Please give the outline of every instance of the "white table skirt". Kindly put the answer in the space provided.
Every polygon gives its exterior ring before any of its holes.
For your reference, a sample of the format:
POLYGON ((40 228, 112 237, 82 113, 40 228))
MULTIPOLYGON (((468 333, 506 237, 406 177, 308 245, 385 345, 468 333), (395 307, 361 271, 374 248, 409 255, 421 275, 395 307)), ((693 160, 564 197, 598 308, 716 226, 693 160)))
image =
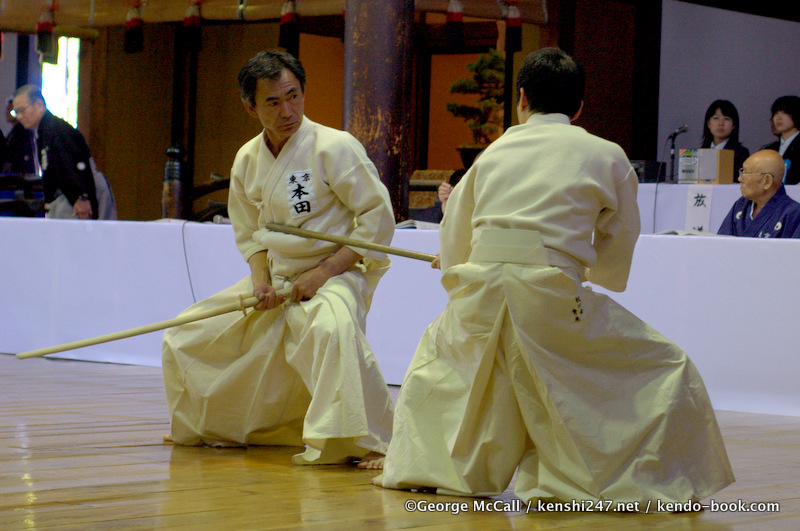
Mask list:
MULTIPOLYGON (((649 234, 662 232, 668 230, 690 230, 694 227, 686 226, 686 213, 687 209, 689 185, 682 184, 650 183, 639 183, 637 200, 640 212, 642 234, 649 234)), ((725 217, 733 205, 741 196, 739 184, 715 185, 708 187, 712 190, 710 204, 710 219, 706 231, 712 233, 716 233, 725 217)), ((786 187, 787 195, 800 202, 800 185, 791 185, 786 187)))
MULTIPOLYGON (((236 247, 231 226, 180 222, 92 222, 15 218, 0 218, 0 239, 4 253, 0 266, 0 352, 15 353, 106 334, 172 318, 195 301, 205 298, 233 284, 250 272, 236 247)), ((423 329, 442 310, 447 298, 439 283, 439 272, 430 268, 429 263, 393 256, 393 265, 379 285, 368 320, 368 336, 375 352, 388 353, 380 356, 381 367, 392 383, 399 384, 423 329), (409 326, 396 326, 397 315, 408 316, 409 326)), ((161 366, 161 332, 144 335, 58 354, 61 358, 161 366)), ((438 231, 399 231, 396 245, 433 254, 438 250, 438 231)))
MULTIPOLYGON (((231 226, 190 223, 90 222, 12 218, 0 218, 0 240, 4 254, 0 260, 0 352, 15 353, 109 333, 172 318, 193 302, 225 288, 249 273, 235 246, 231 226)), ((800 391, 795 381, 800 369, 800 332, 794 312, 800 289, 800 240, 772 240, 642 235, 636 250, 627 292, 610 295, 689 352, 706 381, 715 408, 778 414, 800 415, 800 391)), ((394 256, 393 265, 379 285, 367 323, 367 334, 388 384, 400 384, 421 334, 446 305, 446 295, 440 284, 440 273, 424 262, 394 256)), ((161 332, 154 333, 59 354, 63 358, 158 366, 161 361, 161 332)), ((394 245, 434 254, 438 247, 438 231, 397 230, 394 245)))

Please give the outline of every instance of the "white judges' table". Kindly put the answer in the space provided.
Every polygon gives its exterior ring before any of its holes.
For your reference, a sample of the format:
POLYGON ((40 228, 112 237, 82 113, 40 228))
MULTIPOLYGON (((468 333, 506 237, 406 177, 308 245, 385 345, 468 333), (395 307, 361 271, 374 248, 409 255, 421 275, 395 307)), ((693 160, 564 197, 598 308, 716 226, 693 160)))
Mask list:
MULTIPOLYGON (((707 232, 716 233, 725 217, 733 205, 741 196, 739 184, 725 185, 711 185, 695 187, 683 184, 651 183, 639 183, 637 200, 641 219, 641 230, 643 234, 657 233, 668 230, 691 230, 695 228, 692 224, 687 224, 687 209, 691 209, 698 202, 708 203, 708 223, 702 228, 707 232)), ((800 185, 786 186, 788 196, 800 202, 800 185)))
MULTIPOLYGON (((249 272, 234 244, 231 226, 174 222, 90 222, 11 218, 0 218, 0 352, 15 353, 126 329, 174 317, 188 305, 234 283, 249 272)), ((795 381, 800 373, 800 331, 795 314, 800 291, 800 240, 768 240, 709 237, 642 235, 636 250, 628 291, 611 296, 689 352, 707 383, 715 408, 800 416, 800 388, 795 381)), ((393 266, 379 285, 368 320, 367 334, 388 383, 400 384, 418 340, 428 323, 440 313, 447 300, 437 272, 424 262, 394 256, 393 266)), ((59 354, 65 358, 160 366, 162 334, 158 332, 59 354)), ((438 247, 437 231, 398 230, 393 245, 433 253, 438 247)))

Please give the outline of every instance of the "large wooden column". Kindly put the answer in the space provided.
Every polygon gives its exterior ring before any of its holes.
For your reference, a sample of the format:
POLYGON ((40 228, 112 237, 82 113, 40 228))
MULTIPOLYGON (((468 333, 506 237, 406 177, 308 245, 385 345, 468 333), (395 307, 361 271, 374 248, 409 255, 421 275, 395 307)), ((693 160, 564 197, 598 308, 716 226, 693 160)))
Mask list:
POLYGON ((414 0, 347 0, 345 16, 345 40, 343 126, 363 144, 389 190, 396 220, 406 219, 408 210, 408 182, 411 164, 411 141, 410 136, 412 117, 409 111, 412 88, 412 67, 414 12, 414 0))
MULTIPOLYGON (((194 156, 195 152, 198 61, 200 43, 189 38, 184 27, 176 24, 174 28, 175 47, 173 62, 173 84, 171 134, 171 146, 176 148, 180 146, 185 158, 181 165, 180 185, 176 190, 177 197, 171 197, 169 202, 176 202, 166 209, 179 219, 193 219, 194 156)), ((165 163, 170 159, 165 156, 165 163)))

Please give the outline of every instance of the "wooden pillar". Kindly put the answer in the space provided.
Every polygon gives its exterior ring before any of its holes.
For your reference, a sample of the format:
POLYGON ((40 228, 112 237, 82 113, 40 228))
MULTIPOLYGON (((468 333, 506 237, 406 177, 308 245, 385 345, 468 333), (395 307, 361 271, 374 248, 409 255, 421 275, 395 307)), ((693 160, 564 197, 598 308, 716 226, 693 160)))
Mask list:
POLYGON ((408 183, 411 164, 411 131, 412 117, 409 111, 411 99, 414 14, 414 0, 346 0, 343 126, 363 144, 389 190, 396 220, 406 219, 408 212, 408 183))
POLYGON ((29 83, 30 83, 29 78, 30 52, 31 48, 29 35, 21 34, 17 34, 17 59, 16 82, 15 89, 29 83))
POLYGON ((658 111, 660 63, 661 45, 662 1, 635 4, 634 55, 632 97, 631 144, 629 156, 633 159, 648 160, 658 160, 658 111))
POLYGON ((186 29, 176 23, 174 27, 175 43, 174 57, 171 132, 171 146, 182 146, 186 157, 181 166, 180 186, 176 188, 176 193, 169 196, 170 203, 175 202, 166 209, 180 219, 193 219, 193 205, 192 196, 194 181, 194 163, 196 128, 196 114, 199 42, 187 37, 186 29))
POLYGON ((510 50, 506 41, 504 64, 504 104, 503 127, 504 132, 512 126, 512 119, 516 112, 513 102, 516 95, 516 89, 514 71, 514 51, 510 50))

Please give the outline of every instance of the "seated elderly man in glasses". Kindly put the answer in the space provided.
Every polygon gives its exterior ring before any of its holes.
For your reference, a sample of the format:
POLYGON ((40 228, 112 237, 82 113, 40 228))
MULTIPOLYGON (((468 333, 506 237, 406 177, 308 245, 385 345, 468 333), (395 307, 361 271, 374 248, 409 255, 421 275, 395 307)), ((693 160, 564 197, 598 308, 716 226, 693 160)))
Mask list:
POLYGON ((717 234, 749 237, 774 238, 800 237, 800 204, 789 197, 782 182, 785 169, 784 162, 779 153, 773 150, 761 150, 746 159, 739 173, 739 179, 742 197, 737 200, 721 225, 717 234))

